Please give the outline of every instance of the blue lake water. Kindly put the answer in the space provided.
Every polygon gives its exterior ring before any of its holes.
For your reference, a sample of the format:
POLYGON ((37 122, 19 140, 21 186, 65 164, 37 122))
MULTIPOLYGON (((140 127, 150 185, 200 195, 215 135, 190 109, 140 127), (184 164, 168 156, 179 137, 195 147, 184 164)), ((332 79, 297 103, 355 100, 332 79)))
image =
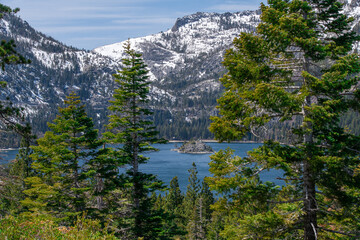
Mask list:
MULTIPOLYGON (((198 170, 198 178, 202 179, 206 176, 210 176, 208 163, 210 162, 210 154, 183 154, 175 151, 171 151, 176 145, 180 146, 182 143, 170 143, 166 144, 157 144, 153 146, 157 148, 161 151, 145 154, 150 158, 147 164, 140 165, 140 169, 144 172, 157 175, 159 179, 163 181, 168 185, 171 180, 174 176, 178 176, 180 187, 183 192, 186 191, 186 187, 188 184, 188 178, 189 176, 188 169, 192 168, 192 163, 195 162, 198 170)), ((207 143, 216 151, 229 147, 235 150, 235 155, 242 157, 246 156, 247 152, 261 145, 260 144, 254 143, 207 143)), ((277 184, 281 185, 282 181, 275 179, 283 174, 279 171, 272 170, 270 171, 261 173, 261 177, 263 181, 271 181, 277 184)), ((18 150, 8 150, 0 152, 0 163, 4 164, 15 158, 18 150)))

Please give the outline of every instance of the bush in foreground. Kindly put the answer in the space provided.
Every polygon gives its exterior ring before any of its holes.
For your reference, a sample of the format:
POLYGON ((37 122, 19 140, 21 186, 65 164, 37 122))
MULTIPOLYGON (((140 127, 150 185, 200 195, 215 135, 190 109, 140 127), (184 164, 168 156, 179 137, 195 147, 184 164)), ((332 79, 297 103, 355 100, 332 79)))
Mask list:
POLYGON ((28 217, 20 216, 16 217, 12 216, 7 216, 0 220, 0 233, 1 239, 17 240, 24 239, 29 240, 36 239, 59 240, 57 239, 78 240, 114 240, 118 239, 113 234, 109 234, 105 229, 100 226, 99 222, 82 217, 77 220, 74 226, 67 227, 65 226, 60 226, 55 222, 44 217, 28 217))

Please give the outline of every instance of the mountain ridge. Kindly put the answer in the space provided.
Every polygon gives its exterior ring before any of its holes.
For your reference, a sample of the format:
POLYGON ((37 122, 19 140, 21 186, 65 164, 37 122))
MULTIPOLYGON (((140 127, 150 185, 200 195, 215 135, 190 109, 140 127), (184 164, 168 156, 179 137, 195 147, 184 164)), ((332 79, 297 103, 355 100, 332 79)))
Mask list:
MULTIPOLYGON (((212 138, 207 128, 210 122, 209 116, 216 114, 216 100, 220 95, 222 90, 218 79, 225 71, 221 64, 225 50, 231 47, 233 39, 243 32, 252 32, 260 21, 260 10, 231 13, 197 13, 178 18, 172 28, 162 32, 139 38, 130 39, 132 47, 143 55, 144 60, 150 70, 149 75, 152 82, 150 93, 150 107, 155 111, 155 121, 161 136, 169 139, 212 138)), ((8 66, 5 72, 0 73, 1 77, 8 82, 8 88, 0 89, 2 101, 8 97, 18 106, 24 106, 37 134, 40 135, 47 130, 46 123, 55 117, 57 107, 61 106, 66 95, 73 91, 78 93, 95 123, 96 127, 103 131, 108 115, 107 107, 115 86, 112 76, 120 66, 120 59, 124 57, 123 52, 123 42, 99 47, 91 51, 83 50, 68 46, 34 29, 25 21, 15 16, 11 15, 0 20, 0 39, 14 39, 17 44, 17 50, 26 57, 32 60, 32 64, 24 66, 8 66)), ((360 8, 355 0, 347 0, 345 11, 357 19, 353 26, 359 31, 360 8)))

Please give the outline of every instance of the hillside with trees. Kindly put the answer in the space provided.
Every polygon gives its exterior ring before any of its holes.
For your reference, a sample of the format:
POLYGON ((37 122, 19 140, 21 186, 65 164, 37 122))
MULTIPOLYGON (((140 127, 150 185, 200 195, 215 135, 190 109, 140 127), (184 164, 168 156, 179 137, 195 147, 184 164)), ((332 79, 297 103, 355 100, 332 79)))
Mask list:
MULTIPOLYGON (((160 136, 170 140, 174 139, 187 140, 193 138, 212 139, 213 135, 208 129, 210 122, 209 117, 217 114, 216 105, 216 99, 220 97, 224 89, 217 80, 227 71, 221 64, 225 49, 232 47, 232 40, 242 32, 253 33, 260 20, 260 10, 229 13, 197 13, 182 17, 177 20, 172 28, 153 35, 130 40, 135 49, 142 53, 144 61, 148 66, 149 78, 152 82, 150 86, 150 106, 154 111, 154 121, 160 136)), ((1 89, 0 98, 5 101, 8 97, 18 107, 23 107, 35 134, 41 137, 48 130, 47 123, 56 117, 58 105, 64 107, 63 102, 73 90, 85 105, 86 113, 93 119, 95 126, 100 132, 104 132, 109 113, 107 109, 115 87, 112 76, 120 66, 120 60, 123 56, 122 42, 97 48, 92 51, 78 49, 64 44, 34 29, 25 21, 13 14, 5 15, 0 22, 0 39, 15 39, 17 51, 32 62, 31 64, 13 66, 9 65, 6 72, 2 72, 2 79, 8 83, 8 88, 1 89)), ((345 10, 347 15, 354 16, 355 20, 351 25, 354 30, 358 29, 359 16, 358 5, 354 1, 346 1, 345 10)), ((267 129, 266 134, 279 140, 293 126, 278 126, 275 121, 272 126, 267 129)), ((1 147, 19 146, 20 140, 14 136, 0 133, 1 147)), ((356 126, 354 131, 359 131, 355 120, 351 116, 346 123, 350 127, 356 126)), ((246 136, 247 140, 258 140, 255 135, 246 136)), ((354 50, 359 47, 355 43, 354 50)))
POLYGON ((262 22, 258 26, 256 34, 242 34, 234 40, 234 48, 229 50, 225 57, 224 64, 229 71, 221 80, 226 89, 224 94, 219 100, 220 117, 212 117, 211 129, 219 141, 239 139, 248 132, 253 132, 263 128, 272 121, 286 122, 297 119, 298 123, 292 127, 288 144, 282 144, 274 139, 266 140, 262 146, 248 153, 248 158, 233 157, 231 150, 221 151, 212 156, 210 171, 214 176, 208 179, 210 188, 225 194, 215 205, 217 209, 227 208, 224 218, 231 219, 224 229, 223 234, 229 239, 305 239, 309 240, 322 239, 347 238, 354 239, 359 237, 358 220, 359 198, 359 155, 360 137, 342 126, 340 121, 345 113, 359 111, 360 90, 359 85, 360 59, 357 53, 349 54, 354 43, 360 39, 350 28, 351 19, 342 14, 342 4, 335 1, 276 1, 270 1, 268 6, 262 5, 262 22), (258 174, 269 169, 281 169, 284 173, 284 187, 276 187, 273 183, 261 181, 258 174))
MULTIPOLYGON (((343 4, 335 0, 269 0, 268 5, 261 4, 261 21, 254 32, 242 32, 233 42, 233 46, 226 51, 223 63, 226 70, 220 80, 224 90, 217 102, 218 114, 212 114, 210 129, 219 142, 255 138, 265 141, 259 147, 247 153, 247 157, 234 156, 231 149, 221 150, 210 156, 210 176, 200 182, 196 163, 191 166, 186 192, 181 192, 178 179, 175 175, 168 187, 154 175, 142 172, 140 166, 149 162, 144 153, 157 151, 153 144, 167 142, 159 136, 154 118, 164 114, 162 121, 166 121, 166 112, 154 112, 151 103, 151 76, 142 54, 134 50, 129 40, 123 47, 124 55, 116 73, 112 75, 113 90, 106 117, 107 123, 101 130, 87 112, 87 107, 79 95, 71 91, 65 96, 56 116, 48 121, 46 133, 35 140, 30 127, 25 121, 24 110, 11 104, 11 99, 0 103, 1 130, 11 132, 22 138, 22 146, 16 159, 7 166, 0 166, 0 236, 6 239, 120 239, 124 240, 183 239, 360 239, 360 137, 356 129, 351 128, 357 124, 360 107, 360 58, 354 47, 360 38, 352 27, 354 19, 344 14, 343 4), (259 174, 274 169, 283 171, 282 185, 262 181, 259 174)), ((0 46, 2 71, 8 71, 9 65, 20 66, 31 63, 17 51, 15 41, 6 38, 0 46)), ((0 4, 1 17, 17 11, 0 4)), ((200 121, 190 127, 199 128, 204 122, 200 121)), ((189 107, 196 102, 188 100, 189 107)), ((5 90, 6 81, 0 83, 5 90)), ((163 132, 172 130, 164 127, 163 132)))

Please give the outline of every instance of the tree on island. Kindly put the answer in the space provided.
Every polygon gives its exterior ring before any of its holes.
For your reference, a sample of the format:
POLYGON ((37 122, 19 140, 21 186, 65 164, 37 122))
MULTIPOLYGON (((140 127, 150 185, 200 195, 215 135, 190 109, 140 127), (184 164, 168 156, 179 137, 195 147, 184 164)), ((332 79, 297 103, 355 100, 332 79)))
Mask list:
POLYGON ((162 224, 161 216, 157 212, 152 210, 153 203, 150 197, 150 193, 163 188, 163 183, 156 179, 155 175, 143 173, 139 169, 139 165, 146 163, 149 158, 144 156, 143 153, 159 150, 150 145, 157 143, 164 143, 165 141, 156 137, 158 133, 155 129, 151 118, 152 112, 147 105, 149 101, 148 97, 149 91, 148 71, 140 54, 135 52, 130 46, 129 40, 124 46, 127 57, 122 59, 123 67, 118 73, 114 75, 118 88, 114 90, 113 100, 109 102, 112 104, 109 108, 113 113, 110 117, 110 122, 106 127, 110 130, 104 134, 105 139, 112 144, 117 144, 113 149, 113 153, 118 167, 124 166, 128 167, 125 173, 120 176, 121 182, 119 188, 121 195, 124 199, 127 214, 123 215, 118 227, 123 233, 122 237, 125 239, 135 239, 139 238, 150 239, 154 239, 158 237, 162 234, 161 224, 162 224))
POLYGON ((320 238, 359 238, 360 234, 359 224, 360 139, 340 124, 340 117, 351 110, 356 111, 360 110, 360 95, 359 84, 360 60, 358 54, 349 54, 355 41, 360 39, 350 28, 351 19, 342 14, 342 3, 335 0, 268 0, 268 6, 261 4, 261 21, 255 33, 243 33, 234 40, 234 48, 227 51, 223 62, 228 71, 220 80, 225 88, 225 94, 218 100, 220 116, 212 118, 211 130, 219 141, 238 140, 250 132, 255 133, 265 129, 268 124, 275 121, 284 122, 301 122, 291 129, 291 137, 285 145, 267 138, 262 146, 250 152, 245 158, 232 157, 232 150, 221 151, 212 156, 210 171, 214 174, 208 181, 210 187, 224 195, 215 205, 215 209, 226 211, 225 217, 227 221, 221 234, 228 239, 260 239, 269 238, 314 240, 320 238), (278 187, 271 183, 263 183, 257 174, 268 169, 281 169, 284 173, 284 186, 278 187))

